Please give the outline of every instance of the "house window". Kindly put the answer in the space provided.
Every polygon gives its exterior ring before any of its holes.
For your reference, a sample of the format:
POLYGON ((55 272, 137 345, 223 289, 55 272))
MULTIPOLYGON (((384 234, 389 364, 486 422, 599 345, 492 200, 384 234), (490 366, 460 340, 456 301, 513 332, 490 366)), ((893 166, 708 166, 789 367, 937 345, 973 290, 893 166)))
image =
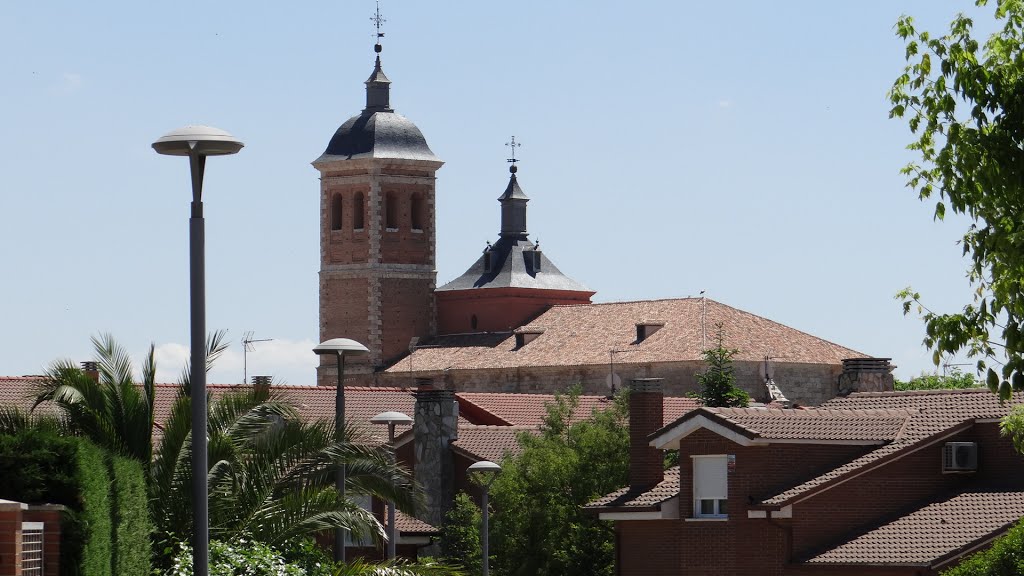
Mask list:
POLYGON ((336 194, 332 196, 331 213, 331 230, 342 230, 342 221, 343 207, 341 194, 336 194))
POLYGON ((694 517, 726 518, 728 512, 728 456, 724 455, 692 456, 693 471, 694 517))
POLYGON ((385 195, 385 217, 386 229, 395 230, 398 228, 398 212, 397 197, 395 193, 390 192, 385 195))
POLYGON ((357 192, 354 197, 353 208, 353 228, 357 230, 362 230, 364 227, 364 215, 365 211, 364 200, 364 196, 362 192, 357 192))
POLYGON ((425 207, 422 194, 418 193, 412 196, 411 211, 411 228, 414 230, 423 230, 424 228, 423 223, 425 219, 424 217, 425 207))
MULTIPOLYGON (((365 533, 358 536, 346 531, 345 547, 371 547, 375 545, 371 534, 365 533)), ((352 501, 360 507, 367 511, 372 512, 372 500, 371 496, 364 494, 357 494, 349 496, 352 501)))

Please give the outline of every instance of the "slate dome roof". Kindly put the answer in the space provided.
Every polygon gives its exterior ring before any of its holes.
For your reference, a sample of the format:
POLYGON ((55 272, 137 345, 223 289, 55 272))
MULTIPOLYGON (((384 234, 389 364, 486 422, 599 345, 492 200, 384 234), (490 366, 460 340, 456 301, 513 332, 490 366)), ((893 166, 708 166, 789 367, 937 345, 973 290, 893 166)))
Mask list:
POLYGON ((318 160, 370 158, 395 158, 440 161, 428 147, 425 137, 417 126, 409 119, 393 111, 377 111, 366 110, 349 119, 339 127, 330 141, 324 153, 318 160))

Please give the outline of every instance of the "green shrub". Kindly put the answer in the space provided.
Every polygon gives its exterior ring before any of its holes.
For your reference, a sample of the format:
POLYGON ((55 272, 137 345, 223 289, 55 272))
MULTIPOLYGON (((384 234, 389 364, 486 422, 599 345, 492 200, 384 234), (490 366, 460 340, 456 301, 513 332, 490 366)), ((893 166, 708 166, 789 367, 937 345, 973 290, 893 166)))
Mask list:
MULTIPOLYGON (((209 576, 307 576, 303 568, 287 565, 279 553, 262 543, 242 539, 229 543, 213 540, 209 544, 209 576)), ((192 576, 192 548, 185 543, 181 543, 172 567, 166 576, 192 576)))
POLYGON ((995 540, 989 548, 976 553, 968 557, 957 566, 946 571, 942 572, 943 576, 1016 576, 1024 573, 1024 520, 1013 526, 1006 534, 995 540))
POLYGON ((286 563, 302 568, 307 576, 333 576, 335 572, 335 564, 330 554, 324 549, 317 545, 313 538, 300 538, 288 542, 283 545, 277 547, 286 563))
POLYGON ((116 456, 111 458, 114 537, 113 573, 117 576, 135 576, 149 574, 151 567, 151 547, 150 543, 151 529, 148 507, 148 499, 142 464, 132 459, 116 456))
POLYGON ((81 566, 83 576, 110 576, 112 560, 112 531, 110 490, 111 483, 104 451, 87 440, 79 439, 78 449, 75 455, 75 460, 80 490, 80 506, 81 518, 86 527, 86 538, 82 549, 81 566))

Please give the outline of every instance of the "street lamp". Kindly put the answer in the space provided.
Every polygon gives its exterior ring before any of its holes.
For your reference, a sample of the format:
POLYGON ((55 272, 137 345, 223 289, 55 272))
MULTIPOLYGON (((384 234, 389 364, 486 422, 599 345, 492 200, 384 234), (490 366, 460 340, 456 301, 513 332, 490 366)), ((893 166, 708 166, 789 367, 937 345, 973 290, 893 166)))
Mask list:
POLYGON ((190 307, 191 341, 190 371, 192 431, 192 500, 194 537, 193 546, 193 565, 196 576, 206 576, 208 572, 208 539, 207 434, 205 312, 205 245, 202 188, 206 156, 237 154, 244 144, 225 131, 207 126, 187 126, 165 134, 151 145, 158 154, 189 157, 192 189, 191 215, 189 223, 190 259, 190 307))
POLYGON ((482 547, 482 576, 488 576, 489 572, 489 519, 488 500, 489 488, 494 481, 501 470, 501 466, 493 462, 484 460, 474 463, 468 467, 468 473, 472 474, 476 472, 482 488, 482 531, 481 535, 482 547))
MULTIPOLYGON (((376 424, 388 424, 388 438, 389 446, 392 450, 392 463, 395 463, 396 456, 394 453, 395 427, 399 424, 410 424, 413 422, 412 418, 403 413, 394 411, 386 411, 371 418, 370 422, 376 424)), ((387 524, 388 528, 387 559, 394 559, 396 555, 396 547, 395 504, 392 500, 388 502, 388 509, 387 524)))
MULTIPOLYGON (((337 374, 335 424, 335 436, 337 441, 342 441, 345 420, 344 379, 345 355, 364 355, 370 351, 362 343, 346 338, 335 338, 323 342, 314 348, 313 352, 319 355, 334 355, 337 359, 337 374)), ((334 561, 339 562, 345 562, 345 541, 346 529, 335 530, 335 538, 334 561)), ((336 472, 336 488, 343 500, 345 496, 345 467, 343 463, 336 472)))

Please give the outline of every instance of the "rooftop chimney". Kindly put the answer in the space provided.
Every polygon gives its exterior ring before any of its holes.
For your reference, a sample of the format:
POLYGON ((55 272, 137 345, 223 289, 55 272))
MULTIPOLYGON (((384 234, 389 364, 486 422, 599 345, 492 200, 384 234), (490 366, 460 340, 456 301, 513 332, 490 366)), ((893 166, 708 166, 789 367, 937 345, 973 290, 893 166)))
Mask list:
POLYGON ((454 497, 454 466, 451 444, 458 439, 458 404, 453 390, 435 389, 430 379, 417 379, 417 386, 413 428, 415 457, 414 472, 416 481, 423 488, 424 508, 417 517, 435 526, 440 526, 454 497))
POLYGON ((271 376, 251 376, 252 384, 254 391, 269 392, 271 384, 272 378, 271 376))
POLYGON ((98 362, 94 361, 85 361, 81 363, 82 369, 86 376, 87 376, 97 383, 99 381, 99 377, 98 362))
POLYGON ((891 371, 896 367, 890 364, 891 358, 850 358, 842 360, 843 371, 838 380, 839 394, 843 395, 853 392, 882 392, 894 390, 894 378, 891 371))
POLYGON ((630 489, 646 489, 654 486, 663 480, 663 456, 661 451, 649 445, 648 436, 663 426, 663 384, 661 378, 641 378, 632 380, 630 384, 629 409, 630 461, 629 467, 630 489))

